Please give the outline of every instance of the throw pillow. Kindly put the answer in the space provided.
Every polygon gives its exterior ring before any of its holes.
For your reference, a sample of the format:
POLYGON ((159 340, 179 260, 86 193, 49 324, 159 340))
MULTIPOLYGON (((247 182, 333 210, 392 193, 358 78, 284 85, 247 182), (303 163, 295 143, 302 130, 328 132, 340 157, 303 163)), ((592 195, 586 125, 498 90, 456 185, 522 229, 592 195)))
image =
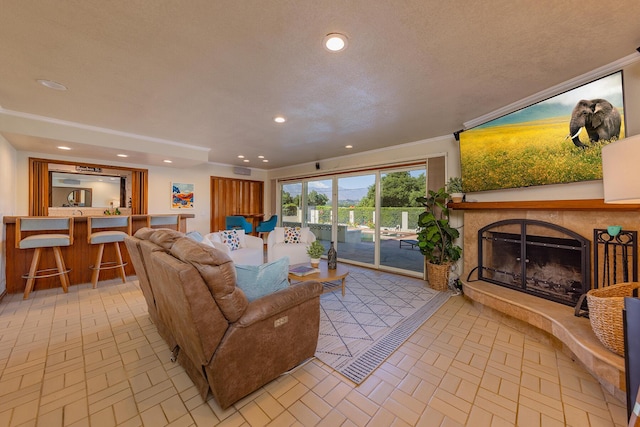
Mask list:
POLYGON ((240 238, 236 230, 225 230, 220 232, 220 237, 223 243, 232 251, 238 250, 240 247, 240 238))
POLYGON ((296 244, 301 242, 301 228, 299 227, 285 227, 284 230, 284 243, 287 243, 296 244))
POLYGON ((186 234, 186 237, 188 237, 192 239, 197 242, 203 242, 203 236, 197 231, 191 231, 186 234))
POLYGON ((236 273, 237 277, 236 282, 237 286, 243 290, 247 298, 250 302, 261 297, 285 288, 289 286, 288 278, 289 264, 289 257, 284 257, 272 262, 256 266, 246 265, 236 265, 236 273))

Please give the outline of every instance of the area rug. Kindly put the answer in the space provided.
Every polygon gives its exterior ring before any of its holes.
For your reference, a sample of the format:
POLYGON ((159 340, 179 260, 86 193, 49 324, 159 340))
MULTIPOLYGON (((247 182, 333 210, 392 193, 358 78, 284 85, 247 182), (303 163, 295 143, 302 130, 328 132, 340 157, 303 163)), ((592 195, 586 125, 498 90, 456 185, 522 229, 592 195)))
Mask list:
MULTIPOLYGON (((322 294, 321 300, 320 336, 315 356, 358 385, 379 366, 449 298, 452 293, 436 291, 425 286, 424 281, 403 276, 363 269, 350 267, 345 296, 339 291, 322 294)), ((324 283, 325 287, 332 287, 336 284, 324 283)))

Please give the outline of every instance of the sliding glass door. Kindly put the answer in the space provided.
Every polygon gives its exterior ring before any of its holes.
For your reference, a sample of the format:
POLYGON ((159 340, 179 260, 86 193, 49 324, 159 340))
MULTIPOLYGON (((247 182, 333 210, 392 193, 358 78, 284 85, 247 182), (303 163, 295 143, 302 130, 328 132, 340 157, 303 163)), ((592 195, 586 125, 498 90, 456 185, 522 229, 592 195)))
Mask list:
POLYGON ((306 184, 305 223, 315 235, 317 240, 319 241, 328 249, 332 239, 333 205, 333 179, 309 181, 306 184))
POLYGON ((339 258, 352 261, 375 265, 375 240, 376 224, 375 220, 376 198, 376 174, 363 175, 337 178, 338 200, 337 246, 339 258))
POLYGON ((417 218, 424 208, 415 199, 426 194, 426 188, 441 186, 444 181, 444 157, 437 157, 420 164, 416 163, 402 167, 363 171, 359 173, 343 174, 328 177, 303 179, 282 184, 281 203, 283 226, 308 226, 326 249, 333 240, 340 261, 400 272, 416 276, 423 276, 424 259, 417 247, 417 218))
POLYGON ((406 270, 423 273, 424 259, 417 246, 417 233, 416 229, 418 216, 424 209, 416 200, 417 197, 424 196, 426 191, 426 168, 424 167, 385 172, 380 175, 380 187, 381 187, 379 228, 380 232, 379 250, 380 254, 380 265, 402 270, 406 270))

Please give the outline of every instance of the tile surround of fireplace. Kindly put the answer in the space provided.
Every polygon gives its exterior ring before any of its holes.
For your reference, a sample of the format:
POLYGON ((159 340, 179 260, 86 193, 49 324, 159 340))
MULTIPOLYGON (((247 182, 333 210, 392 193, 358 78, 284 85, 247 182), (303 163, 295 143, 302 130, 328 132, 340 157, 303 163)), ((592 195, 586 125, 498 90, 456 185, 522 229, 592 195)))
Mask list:
MULTIPOLYGON (((463 268, 460 275, 465 295, 481 308, 499 313, 501 317, 529 328, 534 336, 545 335, 575 360, 582 364, 608 390, 624 401, 624 359, 604 347, 594 335, 587 318, 574 317, 574 311, 572 307, 529 295, 484 281, 477 280, 478 249, 478 231, 489 224, 505 220, 523 219, 547 222, 569 229, 591 241, 592 247, 593 229, 606 228, 611 225, 618 225, 627 230, 640 230, 640 205, 605 205, 602 200, 553 201, 499 202, 458 203, 449 205, 453 212, 463 212, 463 268)), ((592 250, 589 258, 591 283, 593 283, 593 269, 594 263, 592 250)))

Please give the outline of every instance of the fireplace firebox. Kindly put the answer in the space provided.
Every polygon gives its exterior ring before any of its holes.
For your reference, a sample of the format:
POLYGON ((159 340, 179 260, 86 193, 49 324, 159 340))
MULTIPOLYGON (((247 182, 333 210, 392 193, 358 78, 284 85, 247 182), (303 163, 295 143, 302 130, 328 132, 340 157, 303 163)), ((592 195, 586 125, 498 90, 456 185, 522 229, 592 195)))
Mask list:
POLYGON ((542 221, 522 219, 510 219, 492 223, 478 230, 478 275, 479 279, 571 306, 575 306, 580 297, 590 289, 590 241, 569 229, 542 221))

